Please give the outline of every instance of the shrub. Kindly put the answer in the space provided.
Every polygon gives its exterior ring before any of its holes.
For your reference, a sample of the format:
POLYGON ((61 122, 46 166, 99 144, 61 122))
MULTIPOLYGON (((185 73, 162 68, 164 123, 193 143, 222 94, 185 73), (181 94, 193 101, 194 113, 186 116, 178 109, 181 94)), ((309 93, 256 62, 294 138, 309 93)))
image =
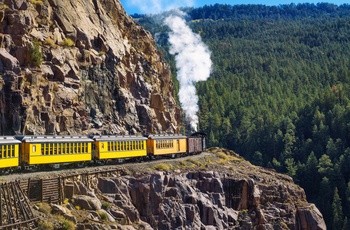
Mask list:
POLYGON ((39 221, 38 226, 38 230, 53 230, 54 228, 54 224, 51 222, 43 221, 39 221))
POLYGON ((100 211, 98 213, 101 219, 101 220, 106 221, 108 218, 107 213, 100 211))
POLYGON ((74 230, 75 228, 75 224, 73 222, 66 219, 62 222, 62 229, 65 230, 74 230))
POLYGON ((33 47, 30 48, 30 57, 31 65, 34 66, 40 66, 43 60, 43 56, 41 51, 40 50, 39 41, 35 39, 33 42, 33 47))
POLYGON ((104 201, 102 201, 102 209, 103 209, 107 210, 111 208, 112 204, 111 206, 111 203, 104 201))
POLYGON ((43 213, 47 214, 51 213, 51 206, 47 203, 38 203, 37 206, 39 207, 39 211, 43 213))
POLYGON ((68 38, 65 38, 63 41, 64 46, 68 47, 72 47, 76 44, 75 43, 72 39, 68 38))
POLYGON ((172 165, 163 163, 161 163, 156 165, 155 164, 154 169, 161 171, 168 171, 172 169, 172 165))
POLYGON ((56 45, 54 41, 50 38, 49 37, 47 38, 46 39, 44 43, 45 45, 49 45, 49 46, 54 48, 55 46, 56 48, 56 45))

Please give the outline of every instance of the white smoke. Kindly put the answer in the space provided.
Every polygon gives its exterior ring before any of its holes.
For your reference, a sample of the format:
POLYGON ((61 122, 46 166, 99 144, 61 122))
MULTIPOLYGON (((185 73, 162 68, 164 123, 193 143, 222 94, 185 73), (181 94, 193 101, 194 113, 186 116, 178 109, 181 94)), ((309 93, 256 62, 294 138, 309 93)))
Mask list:
POLYGON ((207 46, 202 42, 201 37, 197 34, 193 33, 182 17, 180 17, 185 15, 182 11, 178 11, 177 15, 171 15, 165 19, 165 24, 172 30, 169 34, 169 41, 171 45, 170 53, 175 55, 177 73, 177 77, 180 84, 179 93, 179 99, 182 107, 186 114, 186 118, 190 124, 193 130, 197 131, 198 121, 197 113, 199 109, 198 104, 198 97, 196 93, 195 83, 201 81, 207 80, 210 76, 212 63, 210 57, 210 52, 207 46))

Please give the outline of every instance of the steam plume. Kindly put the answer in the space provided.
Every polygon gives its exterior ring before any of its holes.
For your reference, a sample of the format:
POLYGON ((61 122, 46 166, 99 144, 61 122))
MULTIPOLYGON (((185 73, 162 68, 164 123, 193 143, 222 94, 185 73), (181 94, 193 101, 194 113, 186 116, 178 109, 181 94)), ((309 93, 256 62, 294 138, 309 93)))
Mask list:
POLYGON ((169 41, 171 45, 170 53, 175 55, 177 73, 177 77, 180 84, 179 93, 179 99, 182 107, 186 114, 186 118, 194 131, 197 131, 198 119, 197 113, 199 109, 198 106, 198 97, 196 93, 195 82, 204 81, 208 79, 210 75, 212 63, 210 57, 210 52, 206 45, 202 41, 200 36, 192 32, 182 17, 185 14, 181 11, 178 11, 177 15, 171 15, 165 19, 165 24, 172 30, 169 34, 169 41))

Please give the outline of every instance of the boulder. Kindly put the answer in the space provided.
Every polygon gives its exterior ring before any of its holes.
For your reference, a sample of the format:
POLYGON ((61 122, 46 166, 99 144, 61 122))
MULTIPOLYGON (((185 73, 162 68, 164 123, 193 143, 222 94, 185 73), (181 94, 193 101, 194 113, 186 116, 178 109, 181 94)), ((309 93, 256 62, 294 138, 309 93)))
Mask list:
POLYGON ((75 206, 79 206, 81 209, 90 210, 100 210, 102 206, 102 204, 100 200, 95 197, 88 196, 84 195, 75 195, 73 196, 74 204, 75 206))
POLYGON ((2 63, 4 69, 10 70, 18 74, 20 73, 20 68, 19 61, 13 56, 9 53, 7 51, 5 48, 0 48, 0 59, 2 63))

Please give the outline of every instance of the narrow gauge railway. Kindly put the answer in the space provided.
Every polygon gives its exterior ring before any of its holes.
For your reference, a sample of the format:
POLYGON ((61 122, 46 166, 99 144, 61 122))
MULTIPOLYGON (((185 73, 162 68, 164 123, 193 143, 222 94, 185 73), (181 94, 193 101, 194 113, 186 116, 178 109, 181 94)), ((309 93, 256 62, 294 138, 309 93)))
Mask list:
POLYGON ((108 162, 122 161, 131 159, 138 161, 146 159, 153 159, 162 156, 169 156, 174 157, 184 155, 191 155, 200 153, 204 151, 206 147, 205 140, 206 134, 197 132, 190 136, 186 136, 177 134, 169 135, 115 136, 111 135, 97 136, 6 136, 0 137, 0 174, 16 171, 22 171, 30 169, 53 168, 60 168, 63 166, 81 166, 90 164, 95 165, 104 164, 108 162))

